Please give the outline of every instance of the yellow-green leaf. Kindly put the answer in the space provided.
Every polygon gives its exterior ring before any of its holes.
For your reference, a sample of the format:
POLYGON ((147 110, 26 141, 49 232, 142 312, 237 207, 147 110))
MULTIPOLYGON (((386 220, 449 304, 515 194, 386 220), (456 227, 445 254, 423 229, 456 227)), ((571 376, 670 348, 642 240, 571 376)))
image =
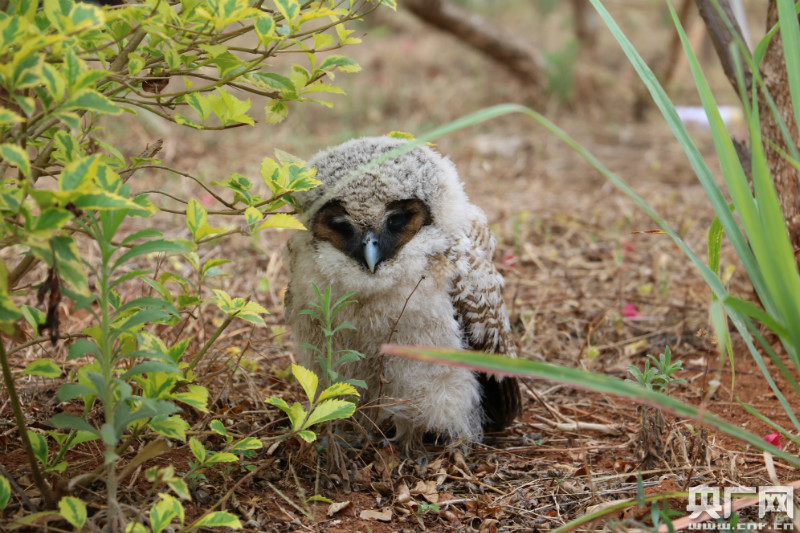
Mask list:
POLYGON ((189 424, 178 415, 174 415, 169 417, 157 417, 150 420, 147 426, 154 431, 167 437, 186 442, 186 431, 189 427, 189 424))
POLYGON ((191 406, 200 411, 204 412, 208 412, 207 404, 208 402, 208 389, 202 386, 189 384, 191 385, 187 385, 188 392, 181 392, 172 394, 172 398, 176 400, 191 406))
POLYGON ((4 510, 6 507, 10 498, 11 493, 11 489, 10 484, 7 478, 0 475, 0 511, 4 510))
POLYGON ((242 525, 237 517, 230 513, 225 511, 214 511, 203 516, 193 525, 198 528, 203 527, 225 527, 233 529, 241 529, 242 525))
POLYGON ((303 430, 299 432, 298 431, 297 436, 301 438, 305 441, 309 443, 313 443, 316 439, 316 435, 313 431, 309 430, 303 430))
POLYGON ((319 423, 337 419, 342 419, 350 417, 355 411, 355 403, 344 400, 331 399, 323 402, 317 406, 308 418, 303 427, 304 429, 319 423))
POLYGON ((0 107, 0 124, 7 124, 23 122, 25 121, 25 118, 11 110, 4 107, 0 107))
POLYGON ((7 162, 7 163, 20 169, 24 176, 30 177, 31 167, 26 151, 16 144, 5 143, 0 145, 0 157, 7 162))
POLYGON ((292 373, 304 390, 309 400, 313 402, 315 398, 318 385, 318 376, 313 372, 300 365, 291 364, 292 373))
POLYGON ((87 517, 87 510, 83 501, 77 498, 69 496, 63 496, 59 502, 59 510, 62 517, 78 530, 80 530, 86 521, 87 517))
POLYGON ((246 221, 249 226, 252 226, 263 218, 263 214, 256 208, 251 206, 246 209, 244 213, 246 221))
POLYGON ((258 231, 267 228, 273 228, 294 229, 305 230, 306 228, 297 218, 285 213, 275 213, 268 218, 264 223, 259 226, 258 231))
POLYGON ((288 106, 285 102, 278 100, 270 100, 265 107, 265 122, 269 124, 276 124, 282 122, 288 115, 289 110, 288 106))
POLYGON ((49 359, 40 358, 29 364, 22 372, 23 375, 35 375, 50 378, 57 378, 61 376, 62 372, 59 366, 49 359))
POLYGON ((337 382, 321 392, 318 401, 322 401, 339 396, 360 396, 354 386, 347 383, 337 382))

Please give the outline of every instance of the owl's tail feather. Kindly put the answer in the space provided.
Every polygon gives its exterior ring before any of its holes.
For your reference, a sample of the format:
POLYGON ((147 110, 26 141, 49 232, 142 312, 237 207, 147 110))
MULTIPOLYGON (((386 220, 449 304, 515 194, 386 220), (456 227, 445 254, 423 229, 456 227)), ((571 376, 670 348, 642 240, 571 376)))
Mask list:
POLYGON ((500 431, 511 425, 516 417, 520 416, 522 411, 521 397, 517 378, 509 377, 501 378, 476 372, 481 388, 481 405, 484 415, 483 431, 487 433, 500 431))

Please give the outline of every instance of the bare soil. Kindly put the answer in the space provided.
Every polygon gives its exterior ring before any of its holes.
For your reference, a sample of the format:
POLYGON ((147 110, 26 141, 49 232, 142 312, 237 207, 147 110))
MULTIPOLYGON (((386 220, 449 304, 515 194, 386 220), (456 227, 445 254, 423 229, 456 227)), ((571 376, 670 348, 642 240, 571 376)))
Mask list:
MULTIPOLYGON (((756 486, 771 483, 764 457, 732 438, 666 412, 662 427, 644 420, 640 408, 626 400, 538 380, 524 382, 525 413, 506 433, 490 436, 466 454, 432 446, 424 460, 403 459, 388 441, 377 439, 352 447, 339 443, 347 468, 328 469, 329 451, 294 440, 271 447, 284 432, 286 418, 263 402, 269 396, 301 400, 300 387, 284 378, 294 350, 283 320, 282 297, 287 278, 283 247, 289 232, 272 232, 253 237, 236 236, 201 251, 202 256, 234 259, 220 285, 231 294, 250 296, 270 310, 267 329, 238 323, 226 332, 196 378, 211 391, 209 414, 184 410, 193 434, 210 449, 223 449, 224 440, 208 431, 209 420, 218 419, 237 437, 251 435, 263 440, 266 447, 242 466, 211 470, 192 484, 194 503, 187 505, 187 521, 224 496, 222 507, 238 515, 247 531, 387 532, 392 531, 548 531, 611 503, 636 497, 638 474, 647 495, 679 491, 702 484, 756 486), (328 503, 306 503, 313 494, 344 505, 334 513, 328 503)), ((787 428, 790 422, 740 339, 734 338, 734 365, 720 354, 706 315, 712 295, 689 261, 643 212, 570 149, 527 118, 513 115, 462 131, 437 141, 436 148, 455 161, 470 198, 484 209, 498 238, 497 265, 506 276, 506 300, 522 357, 584 368, 625 379, 628 365, 643 367, 647 354, 659 354, 669 345, 688 385, 671 388, 671 395, 709 410, 761 437, 774 430, 742 408, 740 399, 787 428)), ((211 182, 237 171, 258 182, 258 164, 277 147, 306 158, 320 148, 356 136, 400 130, 418 133, 483 106, 512 101, 532 104, 578 140, 649 202, 701 257, 705 257, 707 231, 714 214, 683 153, 654 109, 635 122, 633 104, 640 88, 618 49, 601 29, 598 48, 582 52, 574 66, 574 96, 564 99, 533 96, 503 69, 404 14, 383 14, 364 24, 365 45, 344 51, 360 62, 364 72, 339 80, 349 95, 337 98, 334 110, 294 106, 285 124, 212 132, 192 132, 145 117, 117 120, 104 126, 125 154, 136 154, 156 138, 164 138, 163 163, 211 182)), ((549 51, 562 50, 569 37, 567 3, 548 14, 541 3, 509 2, 509 9, 483 13, 549 51)), ((610 5, 647 59, 658 60, 670 39, 669 29, 648 2, 617 2, 610 5)), ((36 495, 5 391, 0 391, 0 463, 28 495, 36 495)), ((53 413, 78 407, 56 401, 57 382, 20 376, 18 383, 31 430, 46 431, 53 413)), ((185 472, 192 457, 187 446, 175 441, 168 452, 144 464, 120 483, 121 498, 130 517, 142 512, 147 488, 142 469, 157 464, 185 472)), ((649 511, 630 504, 576 530, 630 530, 651 524, 649 511)), ((56 486, 65 494, 68 479, 97 467, 102 458, 99 444, 86 443, 66 456, 72 466, 56 486)), ((191 182, 141 173, 133 186, 208 200, 191 182)), ((65 346, 36 345, 11 357, 15 373, 38 357, 51 357, 68 373, 80 362, 65 362, 65 346)), ((721 259, 732 293, 754 300, 751 287, 727 242, 721 259)), ((194 350, 206 340, 220 319, 210 312, 192 330, 194 350)), ((694 103, 685 67, 669 90, 678 103, 694 103)), ((91 320, 63 305, 62 330, 79 331, 91 320)), ((723 103, 734 101, 711 55, 705 59, 723 103)), ((714 170, 711 136, 700 127, 691 132, 714 170)), ((148 220, 170 237, 186 235, 169 216, 148 220)), ((77 494, 99 511, 103 487, 99 484, 77 494)), ((779 482, 798 480, 797 471, 776 460, 779 482)), ((667 505, 685 514, 686 499, 670 498, 667 505)), ((148 441, 142 439, 125 457, 130 460, 148 441)), ((363 428, 344 426, 339 434, 358 434, 363 428)), ((788 452, 797 454, 797 446, 783 442, 788 452)), ((155 196, 160 205, 176 205, 155 196)), ((20 511, 12 506, 6 519, 20 511)))

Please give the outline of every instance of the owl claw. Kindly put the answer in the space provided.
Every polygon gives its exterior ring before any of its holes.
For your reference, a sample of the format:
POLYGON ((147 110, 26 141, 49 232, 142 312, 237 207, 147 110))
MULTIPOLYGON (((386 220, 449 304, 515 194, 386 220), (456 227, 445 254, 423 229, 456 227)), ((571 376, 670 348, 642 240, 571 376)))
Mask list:
POLYGON ((364 259, 370 271, 374 273, 376 265, 381 261, 381 255, 377 238, 372 231, 368 231, 365 236, 362 242, 364 259))

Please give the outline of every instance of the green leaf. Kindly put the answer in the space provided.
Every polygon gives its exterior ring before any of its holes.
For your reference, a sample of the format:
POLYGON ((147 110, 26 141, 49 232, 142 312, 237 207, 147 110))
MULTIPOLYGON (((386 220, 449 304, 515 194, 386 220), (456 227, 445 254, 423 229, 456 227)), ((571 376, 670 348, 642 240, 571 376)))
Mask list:
POLYGON ((212 420, 209 426, 211 430, 220 435, 224 436, 228 436, 227 430, 224 426, 221 421, 214 419, 216 420, 212 420))
POLYGON ((244 78, 249 82, 257 86, 262 86, 280 91, 285 94, 291 96, 295 94, 295 88, 292 80, 285 76, 280 74, 268 72, 253 72, 245 75, 244 78))
POLYGON ((299 17, 301 9, 298 0, 275 0, 275 5, 283 16, 286 22, 292 25, 293 22, 299 17))
POLYGON ((60 377, 62 373, 61 368, 52 361, 48 359, 40 358, 29 364, 22 372, 23 375, 35 375, 50 378, 56 378, 60 377))
POLYGON ((204 465, 207 453, 204 447, 200 441, 193 437, 190 437, 189 442, 189 446, 192 453, 198 461, 204 465))
POLYGON ((339 396, 359 396, 359 394, 353 385, 347 383, 339 382, 340 383, 335 383, 321 392, 318 401, 322 401, 339 396))
POLYGON ((48 446, 45 437, 40 434, 30 430, 26 430, 32 448, 35 456, 40 463, 45 466, 47 465, 48 457, 48 446))
POLYGON ((121 375, 122 380, 128 380, 132 377, 147 373, 163 372, 168 373, 175 373, 180 372, 172 362, 154 361, 145 361, 147 362, 140 363, 134 366, 121 375))
POLYGON ((150 514, 150 518, 152 533, 160 533, 177 517, 183 525, 184 521, 184 510, 179 501, 170 495, 165 493, 160 493, 158 497, 162 498, 151 508, 150 514))
POLYGON ((0 157, 7 162, 7 163, 20 169, 20 170, 25 177, 30 177, 31 168, 29 159, 24 149, 17 145, 8 143, 0 144, 0 157))
POLYGON ((174 415, 169 417, 156 417, 150 420, 148 424, 148 427, 155 432, 170 438, 186 442, 186 431, 189 427, 189 423, 184 420, 178 415, 174 415))
POLYGON ((148 241, 138 245, 133 246, 117 259, 113 265, 111 270, 115 270, 120 266, 131 259, 146 254, 166 252, 169 253, 183 253, 189 250, 183 242, 175 240, 156 239, 148 241))
POLYGON ((128 71, 131 76, 135 76, 139 74, 145 65, 145 59, 139 54, 133 52, 128 55, 128 71))
POLYGON ((51 422, 55 427, 60 428, 76 429, 77 430, 85 431, 94 435, 100 436, 99 431, 86 421, 77 416, 65 413, 60 413, 55 415, 51 418, 51 422))
POLYGON ((87 339, 78 339, 69 346, 68 351, 67 362, 87 355, 92 355, 97 358, 100 355, 98 346, 93 340, 87 339))
POLYGON ((11 124, 15 123, 24 122, 25 118, 13 111, 4 107, 0 107, 0 124, 11 124))
POLYGON ((210 452, 206 460, 205 464, 208 465, 219 463, 229 463, 238 461, 238 457, 232 453, 226 452, 210 452))
POLYGON ((328 70, 337 69, 344 72, 353 73, 358 72, 362 69, 354 60, 340 55, 331 55, 324 58, 316 69, 324 71, 328 70))
POLYGON ((189 384, 191 385, 187 385, 188 392, 173 393, 171 397, 176 400, 186 404, 202 412, 208 412, 207 404, 208 402, 208 389, 202 386, 189 384))
POLYGON ((36 237, 43 239, 48 239, 57 231, 63 227, 66 223, 75 217, 69 210, 58 208, 49 208, 42 211, 39 216, 34 218, 32 227, 27 228, 28 234, 36 234, 36 237))
POLYGON ((59 276, 64 283, 71 289, 80 296, 91 297, 80 254, 73 238, 67 235, 60 235, 53 238, 51 241, 57 260, 56 264, 59 276))
POLYGON ((256 208, 251 206, 246 209, 244 214, 246 222, 251 227, 261 220, 263 218, 263 214, 256 208))
POLYGON ((86 506, 83 501, 75 497, 67 496, 63 496, 59 502, 59 510, 62 517, 78 530, 80 530, 85 523, 87 518, 87 511, 86 506))
POLYGON ((309 430, 302 430, 297 433, 297 436, 304 440, 306 442, 311 443, 315 441, 316 439, 316 435, 313 431, 309 430))
POLYGON ((34 87, 40 84, 42 66, 44 63, 44 55, 39 53, 30 46, 23 45, 21 49, 13 55, 11 79, 9 81, 10 89, 12 93, 28 87, 34 87))
POLYGON ((320 403, 312 412, 303 426, 304 429, 319 423, 337 419, 344 419, 352 416, 355 411, 356 407, 355 403, 348 401, 331 399, 320 403))
POLYGON ((265 122, 268 124, 276 124, 282 122, 288 115, 289 109, 287 104, 280 100, 270 100, 265 107, 265 122))
POLYGON ((205 237, 214 234, 221 233, 225 230, 219 228, 215 228, 209 225, 207 213, 205 209, 196 199, 192 199, 187 206, 186 220, 187 226, 190 230, 193 236, 195 243, 205 237))
POLYGON ((184 500, 191 500, 191 494, 185 481, 179 478, 175 478, 167 482, 168 486, 178 495, 178 497, 184 500))
POLYGON ((254 28, 261 43, 267 46, 274 40, 275 28, 275 23, 273 18, 267 13, 262 12, 254 21, 254 28))
POLYGON ((286 213, 274 213, 262 224, 258 228, 258 230, 262 230, 266 228, 271 228, 294 229, 304 230, 308 229, 296 218, 286 213))
POLYGON ((234 515, 225 511, 215 511, 202 516, 193 526, 198 528, 203 527, 225 527, 233 529, 241 529, 242 526, 238 518, 234 515))
POLYGON ((92 89, 83 89, 74 94, 64 103, 63 108, 68 110, 73 109, 77 109, 104 114, 109 114, 116 115, 122 112, 122 108, 115 104, 105 96, 92 89))
POLYGON ((312 402, 315 400, 318 383, 318 376, 313 372, 300 365, 292 363, 291 367, 292 373, 305 392, 308 399, 312 402))
POLYGON ((84 397, 84 398, 97 395, 97 391, 89 386, 71 383, 66 383, 61 385, 57 394, 58 401, 65 402, 80 397, 84 397))
POLYGON ((266 325, 263 319, 260 315, 265 314, 269 314, 265 308, 256 302, 248 301, 240 308, 235 317, 260 326, 264 326, 266 325))
POLYGON ((11 488, 9 480, 5 476, 0 475, 0 511, 3 511, 6 507, 10 498, 11 494, 11 488))
POLYGON ((211 108, 220 120, 223 126, 239 123, 254 125, 253 119, 246 114, 251 106, 250 98, 244 101, 237 98, 225 90, 218 88, 217 92, 208 96, 208 100, 211 108))
POLYGON ((236 443, 231 449, 231 452, 235 453, 239 453, 246 450, 254 450, 263 448, 263 443, 258 439, 254 437, 247 437, 236 443))

